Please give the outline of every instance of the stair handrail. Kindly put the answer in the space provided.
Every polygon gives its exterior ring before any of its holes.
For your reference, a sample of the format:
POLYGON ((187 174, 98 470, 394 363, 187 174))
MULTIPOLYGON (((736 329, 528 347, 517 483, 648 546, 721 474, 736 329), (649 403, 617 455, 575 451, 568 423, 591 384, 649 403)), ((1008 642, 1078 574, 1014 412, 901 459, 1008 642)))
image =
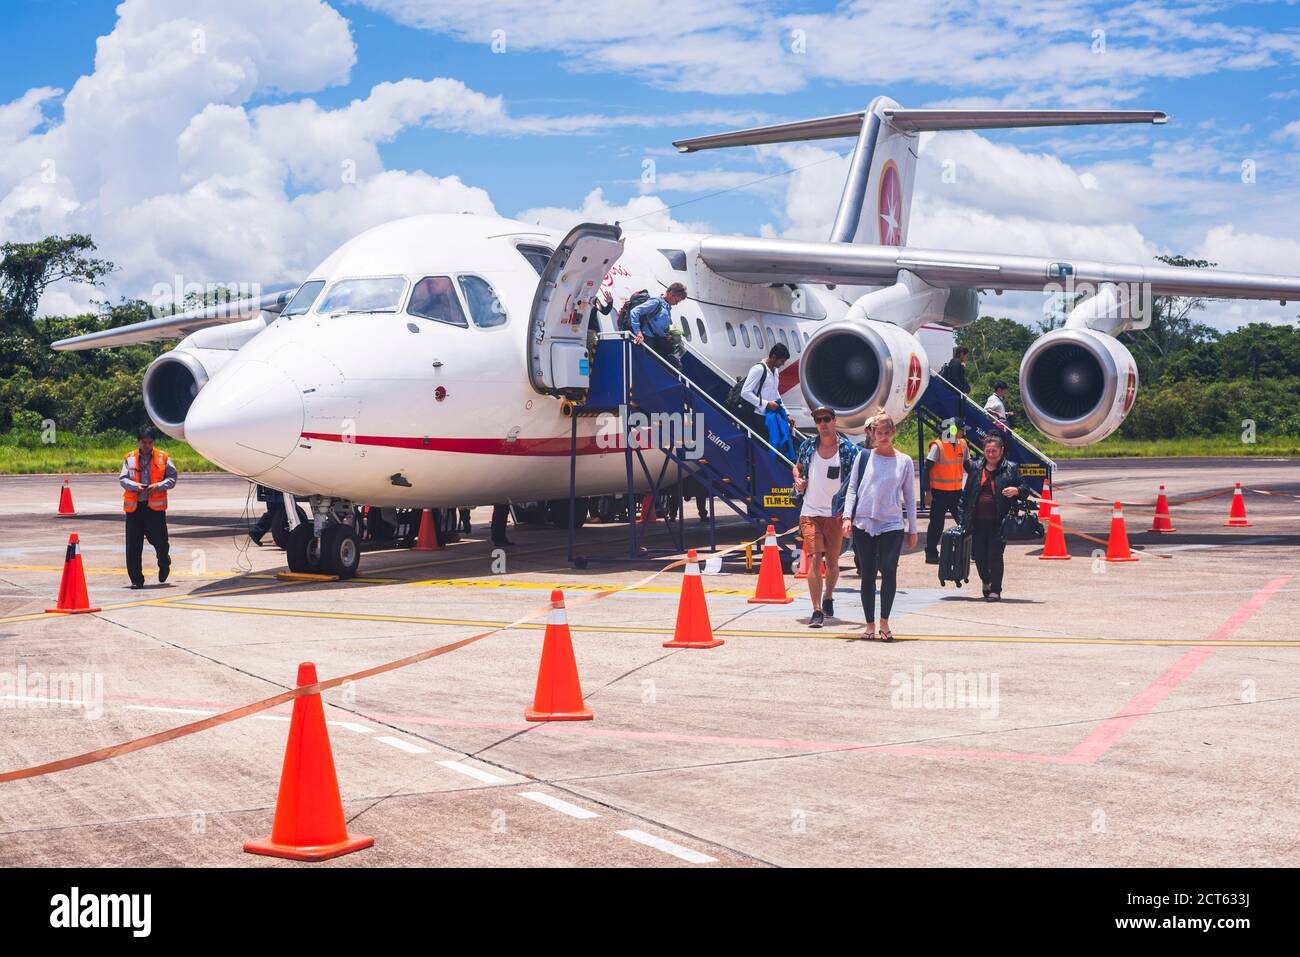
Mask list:
POLYGON ((1019 443, 1043 461, 1053 473, 1056 469, 1056 464, 1053 460, 1009 426, 1008 424, 997 419, 990 414, 967 394, 963 392, 937 372, 931 371, 931 378, 941 381, 950 388, 969 406, 975 409, 987 418, 996 422, 1006 429, 1019 443))

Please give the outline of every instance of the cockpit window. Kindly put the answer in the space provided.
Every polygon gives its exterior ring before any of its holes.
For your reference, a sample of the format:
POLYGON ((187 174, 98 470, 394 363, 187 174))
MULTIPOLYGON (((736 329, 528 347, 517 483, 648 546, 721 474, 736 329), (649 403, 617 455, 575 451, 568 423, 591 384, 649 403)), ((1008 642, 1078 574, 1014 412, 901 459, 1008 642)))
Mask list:
POLYGON ((401 276, 380 278, 341 279, 331 286, 317 310, 319 314, 367 312, 398 312, 407 283, 401 276))
POLYGON ((409 314, 446 323, 464 328, 469 326, 450 278, 446 276, 430 276, 422 279, 415 285, 407 309, 409 314))
POLYGON ((548 247, 529 244, 520 244, 515 247, 534 269, 540 278, 554 251, 548 247))
POLYGON ((319 295, 325 284, 324 280, 305 282, 297 291, 281 313, 282 316, 289 317, 306 314, 319 295))
POLYGON ((485 279, 472 275, 460 275, 458 280, 468 306, 470 314, 476 326, 485 328, 505 325, 508 317, 504 307, 492 286, 485 279))

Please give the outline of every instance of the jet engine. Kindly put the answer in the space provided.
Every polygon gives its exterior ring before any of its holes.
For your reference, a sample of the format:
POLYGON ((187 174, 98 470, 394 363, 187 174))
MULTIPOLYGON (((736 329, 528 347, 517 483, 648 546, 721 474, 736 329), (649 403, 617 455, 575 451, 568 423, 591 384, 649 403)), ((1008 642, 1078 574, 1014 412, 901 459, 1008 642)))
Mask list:
POLYGON ((189 351, 182 346, 161 355, 153 361, 144 374, 142 384, 144 406, 152 422, 166 434, 178 440, 185 440, 184 423, 192 403, 200 391, 234 352, 206 349, 189 351))
POLYGON ((805 346, 800 363, 800 375, 803 394, 809 409, 824 405, 837 412, 840 427, 847 431, 861 431, 867 417, 882 407, 899 422, 911 412, 929 384, 929 361, 917 337, 893 323, 874 320, 842 320, 824 325, 805 346))
POLYGON ((1052 439, 1066 445, 1079 446, 1097 442, 1114 432, 1131 410, 1138 388, 1137 367, 1128 349, 1112 336, 1087 328, 1067 328, 1047 333, 1032 344, 1022 359, 1019 379, 1021 399, 1030 420, 1037 429, 1052 439))

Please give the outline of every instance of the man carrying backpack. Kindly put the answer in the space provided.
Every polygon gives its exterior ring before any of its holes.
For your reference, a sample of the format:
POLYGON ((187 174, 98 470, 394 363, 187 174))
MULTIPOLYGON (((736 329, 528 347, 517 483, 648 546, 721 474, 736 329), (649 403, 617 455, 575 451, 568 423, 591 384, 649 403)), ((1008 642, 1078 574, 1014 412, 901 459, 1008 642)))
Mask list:
POLYGON ((671 307, 684 300, 687 294, 685 286, 678 281, 667 287, 663 296, 650 298, 629 311, 630 326, 638 344, 642 344, 649 340, 650 347, 675 368, 681 368, 675 353, 675 344, 671 335, 672 325, 671 307))
POLYGON ((745 423, 761 436, 768 437, 769 433, 766 420, 767 413, 783 410, 779 388, 779 371, 790 358, 788 347, 779 341, 771 348, 767 357, 752 367, 740 389, 740 398, 751 418, 745 423))

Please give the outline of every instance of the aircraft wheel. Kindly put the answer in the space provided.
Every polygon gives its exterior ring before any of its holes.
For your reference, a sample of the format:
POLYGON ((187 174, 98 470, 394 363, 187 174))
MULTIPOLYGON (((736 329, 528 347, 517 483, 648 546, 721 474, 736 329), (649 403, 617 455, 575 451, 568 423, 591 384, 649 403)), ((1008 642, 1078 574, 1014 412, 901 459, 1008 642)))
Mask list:
POLYGON ((354 577, 359 566, 360 550, 358 538, 353 528, 349 525, 332 525, 326 528, 321 538, 319 553, 319 564, 321 573, 336 575, 343 580, 354 577))
MULTIPOLYGON (((567 499, 552 500, 547 503, 547 517, 550 523, 559 528, 570 528, 569 504, 567 499)), ((579 497, 575 502, 574 512, 572 518, 572 527, 581 528, 587 518, 587 500, 579 497)))
MULTIPOLYGON (((288 525, 287 516, 283 510, 278 510, 272 523, 271 534, 274 544, 282 550, 286 549, 288 542, 290 530, 288 525)), ((306 513, 301 507, 295 507, 300 526, 307 521, 306 513)))
POLYGON ((317 550, 312 547, 314 543, 314 529, 311 522, 302 522, 288 534, 285 549, 289 571, 297 573, 311 573, 318 570, 312 567, 309 558, 309 553, 317 550))

